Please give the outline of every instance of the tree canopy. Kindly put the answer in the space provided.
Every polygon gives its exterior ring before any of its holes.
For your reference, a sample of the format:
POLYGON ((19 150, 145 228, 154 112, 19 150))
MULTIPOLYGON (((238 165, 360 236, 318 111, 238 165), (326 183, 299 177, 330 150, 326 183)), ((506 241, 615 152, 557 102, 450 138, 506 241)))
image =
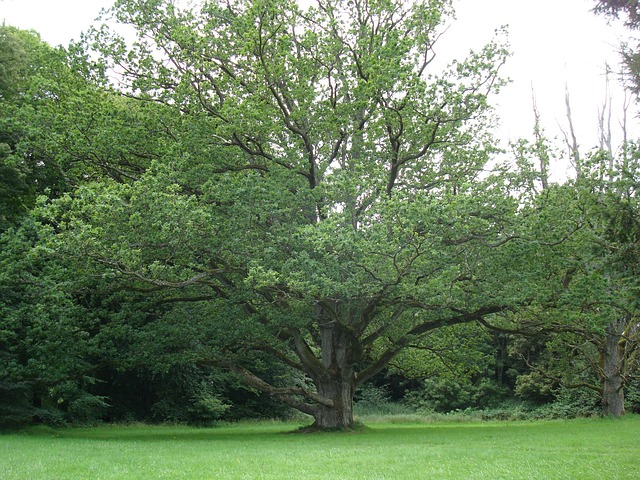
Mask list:
POLYGON ((118 184, 106 182, 78 190, 74 197, 57 204, 68 211, 66 245, 142 288, 167 289, 166 302, 176 303, 162 321, 181 326, 178 341, 204 360, 226 366, 251 384, 314 416, 319 427, 351 426, 354 389, 380 371, 398 352, 418 338, 441 326, 472 321, 523 301, 514 274, 498 278, 492 272, 505 264, 516 202, 498 178, 480 178, 494 146, 486 127, 491 115, 486 96, 501 86, 497 73, 508 52, 496 42, 451 65, 441 74, 430 70, 449 2, 321 1, 305 10, 288 1, 204 2, 199 9, 182 10, 170 2, 119 1, 112 12, 119 22, 134 26, 138 36, 133 44, 103 29, 94 33, 93 42, 104 55, 104 63, 118 75, 118 90, 124 95, 168 112, 161 136, 165 150, 137 182, 118 184), (246 354, 272 356, 299 373, 297 384, 285 387, 268 384, 254 374, 246 354), (183 331, 186 317, 191 319, 193 336, 183 331))

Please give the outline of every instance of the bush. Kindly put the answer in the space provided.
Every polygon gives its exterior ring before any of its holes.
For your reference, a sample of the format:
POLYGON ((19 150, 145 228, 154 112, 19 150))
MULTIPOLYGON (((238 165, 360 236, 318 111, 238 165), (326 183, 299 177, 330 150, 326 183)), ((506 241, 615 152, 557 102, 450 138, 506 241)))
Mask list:
POLYGON ((474 384, 470 379, 443 379, 431 378, 422 381, 421 387, 406 394, 404 401, 408 406, 422 412, 439 412, 443 413, 468 409, 478 409, 496 407, 509 398, 510 394, 508 388, 500 386, 495 382, 485 378, 474 384))
POLYGON ((550 402, 554 400, 554 389, 555 385, 548 379, 536 372, 529 373, 518 376, 516 380, 515 393, 520 399, 533 402, 537 404, 542 404, 550 402))
POLYGON ((366 384, 359 389, 355 397, 355 404, 354 408, 358 416, 375 416, 398 415, 408 415, 415 414, 415 411, 404 404, 399 402, 395 402, 391 400, 388 390, 385 386, 376 386, 372 384, 366 384))
POLYGON ((583 388, 579 388, 570 389, 564 388, 555 391, 555 401, 539 407, 538 412, 544 418, 564 419, 595 416, 601 414, 601 400, 599 395, 595 392, 589 389, 583 388))
POLYGON ((625 407, 627 412, 639 414, 640 412, 640 379, 633 379, 628 385, 625 392, 625 407))
POLYGON ((31 387, 28 382, 20 382, 0 381, 0 429, 4 429, 17 428, 28 424, 33 421, 35 413, 32 403, 31 387))
POLYGON ((155 392, 157 400, 151 405, 151 419, 156 422, 185 423, 195 425, 209 425, 222 417, 231 406, 220 393, 220 389, 218 372, 210 371, 194 366, 176 366, 166 375, 161 376, 164 381, 157 383, 157 388, 155 392))

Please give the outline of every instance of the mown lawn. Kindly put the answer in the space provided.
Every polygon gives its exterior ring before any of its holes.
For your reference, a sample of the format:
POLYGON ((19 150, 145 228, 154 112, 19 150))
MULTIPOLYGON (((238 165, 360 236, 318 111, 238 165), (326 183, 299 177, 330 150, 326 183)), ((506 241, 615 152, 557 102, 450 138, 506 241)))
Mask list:
POLYGON ((163 426, 108 426, 93 428, 54 429, 38 428, 19 433, 0 435, 0 479, 11 479, 333 479, 640 479, 640 416, 628 416, 620 420, 597 419, 562 421, 411 424, 371 423, 365 431, 354 433, 291 434, 298 425, 279 423, 247 423, 209 429, 163 426))

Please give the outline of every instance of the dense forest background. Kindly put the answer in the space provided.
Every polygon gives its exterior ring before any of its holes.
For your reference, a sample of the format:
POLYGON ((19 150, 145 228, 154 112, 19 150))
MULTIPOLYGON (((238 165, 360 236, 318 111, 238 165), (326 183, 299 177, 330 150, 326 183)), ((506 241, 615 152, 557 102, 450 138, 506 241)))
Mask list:
MULTIPOLYGON (((52 49, 37 34, 2 25, 0 34, 0 426, 11 427, 40 422, 55 424, 132 421, 208 424, 220 420, 311 415, 319 428, 350 427, 357 413, 468 413, 490 418, 559 417, 640 412, 639 319, 640 220, 638 198, 640 152, 634 138, 614 147, 604 112, 596 150, 581 152, 572 131, 559 146, 547 138, 536 121, 530 139, 515 139, 506 151, 495 142, 491 102, 503 83, 499 72, 509 53, 501 37, 437 73, 430 69, 451 6, 448 1, 322 0, 305 10, 288 0, 204 2, 200 11, 183 10, 164 0, 118 0, 108 26, 95 27, 77 44, 52 49), (576 175, 559 184, 548 181, 555 162, 568 156, 576 175)), ((637 2, 596 2, 596 13, 625 17, 631 30, 638 26, 637 2)), ((638 91, 637 47, 622 46, 628 84, 638 91)))

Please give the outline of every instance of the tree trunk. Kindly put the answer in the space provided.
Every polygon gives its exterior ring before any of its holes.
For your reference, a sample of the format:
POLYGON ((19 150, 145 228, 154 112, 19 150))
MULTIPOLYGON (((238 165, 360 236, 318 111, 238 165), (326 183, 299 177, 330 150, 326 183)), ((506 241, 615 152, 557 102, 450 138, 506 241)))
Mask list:
POLYGON ((354 424, 353 411, 353 399, 355 391, 355 384, 352 378, 336 378, 329 381, 325 381, 318 385, 318 393, 324 397, 329 398, 333 401, 333 406, 319 406, 315 418, 313 427, 319 429, 327 429, 325 430, 338 429, 342 430, 352 428, 354 424))
POLYGON ((623 376, 624 360, 624 340, 623 336, 627 322, 623 319, 609 323, 606 330, 604 344, 603 357, 602 397, 603 413, 606 416, 619 417, 625 414, 624 399, 624 380, 623 376))
POLYGON ((338 304, 333 302, 325 302, 325 307, 321 313, 319 322, 320 332, 321 361, 324 368, 324 374, 316 377, 314 381, 319 395, 332 401, 332 406, 320 405, 314 415, 314 427, 320 429, 350 429, 354 426, 353 409, 353 402, 356 386, 356 380, 354 372, 354 364, 362 358, 362 350, 360 342, 354 332, 337 318, 338 304))

